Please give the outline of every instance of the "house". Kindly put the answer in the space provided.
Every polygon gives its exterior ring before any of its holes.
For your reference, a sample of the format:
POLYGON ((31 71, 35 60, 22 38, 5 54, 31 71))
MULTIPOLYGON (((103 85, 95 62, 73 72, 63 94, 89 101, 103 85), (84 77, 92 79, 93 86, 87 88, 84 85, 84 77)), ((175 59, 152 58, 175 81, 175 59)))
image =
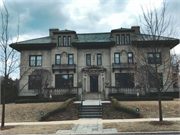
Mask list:
MULTIPOLYGON (((34 96, 38 94, 36 84, 32 82, 38 82, 38 75, 33 75, 31 74, 34 69, 40 68, 47 69, 52 74, 52 79, 48 87, 54 88, 58 90, 68 88, 70 83, 74 88, 78 88, 77 85, 79 81, 82 81, 82 87, 80 93, 87 92, 97 92, 101 93, 105 91, 107 96, 108 93, 105 87, 106 83, 104 82, 109 82, 110 87, 116 86, 117 83, 119 87, 134 89, 133 88, 137 85, 135 80, 133 78, 129 73, 130 70, 136 67, 136 62, 134 58, 134 54, 129 47, 131 43, 144 43, 140 40, 139 35, 141 35, 139 26, 133 26, 130 28, 124 28, 114 29, 109 32, 97 33, 76 33, 76 31, 70 30, 49 29, 49 34, 47 37, 43 37, 24 41, 11 44, 10 47, 15 49, 21 53, 21 57, 20 74, 21 76, 29 67, 30 69, 23 78, 20 83, 20 88, 24 88, 19 94, 19 96, 34 96), (24 86, 27 82, 28 82, 28 85, 24 86)), ((177 45, 180 41, 176 39, 173 39, 172 43, 165 46, 166 57, 170 57, 170 49, 177 45)), ((161 53, 158 53, 159 61, 161 58, 161 53)), ((173 91, 173 86, 169 88, 169 91, 173 91)))

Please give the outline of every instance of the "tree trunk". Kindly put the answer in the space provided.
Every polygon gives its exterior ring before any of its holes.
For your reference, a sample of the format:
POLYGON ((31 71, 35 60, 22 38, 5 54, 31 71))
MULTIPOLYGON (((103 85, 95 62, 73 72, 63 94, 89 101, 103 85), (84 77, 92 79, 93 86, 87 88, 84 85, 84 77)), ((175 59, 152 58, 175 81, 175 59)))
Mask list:
POLYGON ((162 111, 161 100, 161 94, 159 89, 158 91, 158 96, 159 108, 159 121, 163 121, 162 115, 162 111))
POLYGON ((2 115, 1 128, 5 127, 4 126, 5 120, 5 87, 2 92, 2 115))

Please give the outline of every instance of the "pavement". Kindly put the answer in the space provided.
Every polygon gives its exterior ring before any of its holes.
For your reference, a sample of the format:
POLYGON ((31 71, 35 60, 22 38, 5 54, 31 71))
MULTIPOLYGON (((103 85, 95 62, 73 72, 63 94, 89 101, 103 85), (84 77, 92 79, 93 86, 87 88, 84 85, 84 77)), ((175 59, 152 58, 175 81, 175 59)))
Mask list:
MULTIPOLYGON (((70 130, 59 130, 55 133, 58 134, 114 134, 118 133, 116 128, 107 129, 103 129, 103 123, 121 122, 138 122, 155 121, 159 121, 159 119, 157 118, 150 118, 132 119, 112 119, 108 120, 100 119, 95 119, 91 118, 93 119, 85 119, 73 120, 61 121, 37 122, 23 122, 9 123, 5 123, 6 126, 26 125, 41 125, 58 124, 74 124, 73 128, 70 130)), ((164 121, 180 121, 180 117, 176 118, 163 118, 164 121)))

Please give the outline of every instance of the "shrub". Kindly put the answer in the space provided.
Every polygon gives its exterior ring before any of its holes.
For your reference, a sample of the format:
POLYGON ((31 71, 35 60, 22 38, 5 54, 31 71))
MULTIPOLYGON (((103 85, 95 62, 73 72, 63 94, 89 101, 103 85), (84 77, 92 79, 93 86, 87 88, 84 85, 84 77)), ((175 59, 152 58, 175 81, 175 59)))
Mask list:
MULTIPOLYGON (((36 103, 49 102, 60 102, 65 101, 69 99, 68 95, 67 97, 56 98, 52 99, 25 99, 17 100, 15 101, 16 105, 18 103, 36 103)), ((77 100, 77 98, 75 97, 70 97, 72 98, 77 100)))
POLYGON ((118 103, 117 99, 116 99, 111 96, 110 99, 113 105, 115 110, 122 111, 130 114, 136 116, 134 117, 139 117, 140 114, 137 114, 135 110, 128 108, 124 106, 122 106, 118 103))
MULTIPOLYGON (((115 98, 119 101, 157 101, 158 99, 158 97, 126 97, 118 96, 120 97, 116 96, 115 98)), ((161 97, 162 102, 164 99, 164 101, 169 100, 173 100, 173 98, 171 97, 161 97)))
POLYGON ((49 112, 45 115, 42 117, 42 119, 43 121, 48 119, 49 117, 58 113, 66 111, 68 107, 71 103, 77 99, 78 98, 74 97, 72 98, 67 100, 58 108, 54 110, 49 112))

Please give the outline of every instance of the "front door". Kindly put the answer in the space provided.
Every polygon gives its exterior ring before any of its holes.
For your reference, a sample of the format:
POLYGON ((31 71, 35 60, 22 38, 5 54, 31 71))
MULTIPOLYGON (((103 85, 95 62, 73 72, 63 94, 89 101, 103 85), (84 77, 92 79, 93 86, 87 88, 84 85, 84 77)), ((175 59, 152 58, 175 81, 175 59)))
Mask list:
POLYGON ((90 92, 98 92, 98 76, 90 76, 90 92))

